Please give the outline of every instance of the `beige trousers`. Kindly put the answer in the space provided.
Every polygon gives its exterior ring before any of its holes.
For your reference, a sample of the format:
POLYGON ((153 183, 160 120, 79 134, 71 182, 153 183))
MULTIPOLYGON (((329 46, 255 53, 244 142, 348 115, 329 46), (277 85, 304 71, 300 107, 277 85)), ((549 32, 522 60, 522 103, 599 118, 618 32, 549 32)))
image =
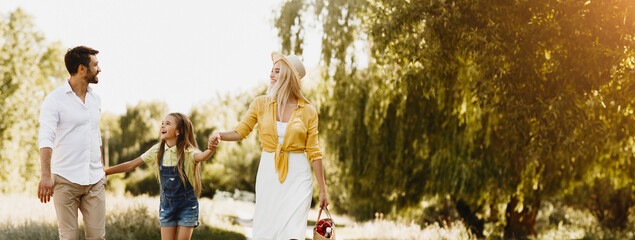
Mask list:
POLYGON ((72 182, 58 175, 54 175, 54 204, 58 221, 59 238, 62 240, 77 240, 79 237, 78 214, 78 209, 82 212, 85 231, 86 240, 100 239, 101 240, 105 239, 105 193, 106 177, 104 177, 98 182, 92 185, 80 185, 72 182))

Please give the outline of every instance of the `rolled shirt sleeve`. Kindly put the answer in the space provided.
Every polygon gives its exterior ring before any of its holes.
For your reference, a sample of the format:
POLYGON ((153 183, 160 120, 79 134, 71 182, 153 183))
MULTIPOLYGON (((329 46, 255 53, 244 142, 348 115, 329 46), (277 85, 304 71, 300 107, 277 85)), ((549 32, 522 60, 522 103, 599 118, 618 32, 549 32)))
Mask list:
POLYGON ((312 162, 316 160, 322 160, 322 153, 319 146, 318 131, 318 115, 316 114, 310 118, 308 125, 308 130, 306 144, 306 154, 309 161, 312 162))
POLYGON ((56 137, 56 129, 60 119, 59 116, 59 112, 57 108, 57 104, 49 97, 45 98, 40 110, 39 123, 40 125, 38 138, 39 148, 47 148, 45 147, 53 148, 56 137))
POLYGON ((252 132, 255 125, 257 124, 258 120, 258 116, 257 116, 259 109, 260 102, 265 98, 260 97, 255 99, 254 99, 250 105, 249 109, 247 113, 234 129, 238 132, 241 137, 241 140, 245 138, 252 132))

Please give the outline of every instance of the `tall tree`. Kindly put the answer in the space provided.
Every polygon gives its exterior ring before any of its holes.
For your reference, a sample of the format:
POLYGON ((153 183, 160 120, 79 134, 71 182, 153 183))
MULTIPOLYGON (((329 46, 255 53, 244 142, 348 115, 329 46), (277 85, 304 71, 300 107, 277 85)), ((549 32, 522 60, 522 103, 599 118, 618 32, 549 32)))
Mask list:
POLYGON ((0 174, 0 181, 4 183, 0 187, 1 192, 30 190, 38 186, 35 182, 39 168, 39 156, 37 139, 38 133, 38 127, 39 106, 47 94, 58 85, 62 83, 63 79, 66 75, 63 60, 63 51, 60 43, 49 43, 33 24, 32 18, 19 8, 7 15, 0 17, 0 111, 2 115, 0 119, 0 171, 4 174, 0 174))
MULTIPOLYGON (((633 100, 628 97, 633 85, 634 62, 635 2, 626 0, 595 1, 551 0, 528 1, 465 0, 447 1, 402 1, 398 0, 368 1, 318 0, 314 3, 302 2, 305 7, 286 7, 299 1, 293 0, 283 5, 277 24, 281 38, 302 38, 302 34, 286 34, 304 21, 290 21, 288 16, 299 18, 310 9, 314 10, 323 32, 322 52, 326 81, 333 101, 326 101, 321 108, 321 119, 327 118, 326 132, 330 150, 336 151, 342 167, 342 182, 348 193, 340 206, 361 218, 369 218, 374 210, 391 211, 415 204, 425 195, 448 195, 466 209, 464 219, 470 219, 483 206, 505 203, 505 236, 513 238, 535 233, 533 226, 542 199, 562 195, 577 182, 585 181, 602 172, 614 172, 627 181, 632 180, 632 152, 628 146, 633 139, 633 100), (357 69, 356 44, 359 40, 368 42, 370 62, 368 69, 357 69), (626 171, 616 170, 627 165, 626 171)), ((483 231, 473 224, 478 235, 483 231)), ((288 53, 293 49, 283 45, 288 53)))

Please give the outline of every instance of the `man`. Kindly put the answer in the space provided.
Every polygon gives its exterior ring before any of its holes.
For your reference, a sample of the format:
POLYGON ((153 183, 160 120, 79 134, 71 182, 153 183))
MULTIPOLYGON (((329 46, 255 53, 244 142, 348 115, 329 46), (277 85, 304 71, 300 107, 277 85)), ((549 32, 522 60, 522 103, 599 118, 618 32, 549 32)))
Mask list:
POLYGON ((38 187, 38 197, 42 203, 47 203, 52 196, 57 216, 59 235, 60 239, 78 239, 79 231, 77 213, 79 208, 83 216, 86 239, 105 239, 105 187, 106 181, 101 158, 100 110, 101 100, 92 90, 89 85, 98 83, 98 76, 100 70, 96 56, 99 52, 91 48, 83 46, 79 46, 67 51, 65 58, 66 67, 70 75, 69 80, 46 97, 41 107, 39 122, 40 121, 39 140, 41 167, 41 180, 38 187))

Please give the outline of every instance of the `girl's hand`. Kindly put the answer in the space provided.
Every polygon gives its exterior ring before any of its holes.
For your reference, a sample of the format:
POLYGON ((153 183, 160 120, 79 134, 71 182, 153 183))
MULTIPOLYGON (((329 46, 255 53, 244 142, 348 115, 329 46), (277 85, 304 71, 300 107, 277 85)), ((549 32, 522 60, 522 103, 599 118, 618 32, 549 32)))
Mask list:
POLYGON ((217 134, 214 134, 213 136, 209 138, 208 143, 208 149, 212 151, 215 151, 219 142, 220 137, 217 137, 217 134))
POLYGON ((320 208, 325 208, 329 205, 329 201, 328 201, 326 192, 321 192, 319 196, 319 204, 320 208))
POLYGON ((213 144, 214 142, 211 137, 208 141, 208 149, 212 151, 215 151, 215 147, 217 147, 213 144))

